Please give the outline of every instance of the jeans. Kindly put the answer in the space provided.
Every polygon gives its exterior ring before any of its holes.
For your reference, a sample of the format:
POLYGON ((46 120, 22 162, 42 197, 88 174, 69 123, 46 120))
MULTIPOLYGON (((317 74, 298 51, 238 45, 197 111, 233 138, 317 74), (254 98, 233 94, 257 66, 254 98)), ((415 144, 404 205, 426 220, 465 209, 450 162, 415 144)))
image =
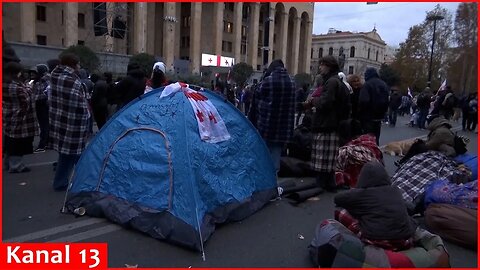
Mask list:
POLYGON ((79 159, 80 155, 72 154, 73 155, 63 154, 59 153, 58 161, 57 165, 54 179, 53 184, 53 188, 56 190, 66 190, 68 186, 71 174, 72 174, 75 165, 79 159))
POLYGON ((266 143, 268 148, 275 167, 276 173, 278 173, 280 168, 280 162, 281 154, 283 150, 284 146, 284 143, 273 142, 269 142, 267 141, 266 143))
POLYGON ((38 100, 36 103, 36 114, 38 121, 40 129, 40 140, 38 146, 38 148, 42 148, 43 149, 47 146, 49 135, 49 107, 46 99, 44 100, 38 100))

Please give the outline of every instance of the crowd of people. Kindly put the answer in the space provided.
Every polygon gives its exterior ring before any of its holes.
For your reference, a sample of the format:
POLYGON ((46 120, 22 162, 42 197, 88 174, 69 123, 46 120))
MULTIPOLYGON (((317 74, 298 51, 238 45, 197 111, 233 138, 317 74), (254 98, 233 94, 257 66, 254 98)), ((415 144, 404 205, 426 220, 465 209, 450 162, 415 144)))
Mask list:
MULTIPOLYGON (((266 143, 276 170, 280 170, 281 158, 287 147, 290 153, 302 153, 302 158, 310 161, 318 187, 325 191, 336 192, 338 188, 352 188, 348 193, 339 194, 335 199, 337 205, 344 207, 359 223, 364 240, 372 244, 396 250, 410 247, 414 226, 408 214, 416 207, 405 203, 404 209, 399 202, 403 197, 399 189, 395 188, 385 170, 379 144, 382 122, 386 122, 393 127, 397 124, 397 115, 411 114, 412 124, 423 130, 427 125, 431 132, 426 141, 419 142, 397 165, 405 166, 411 158, 429 151, 437 151, 447 157, 455 157, 466 152, 459 149, 459 138, 451 130, 450 122, 458 109, 463 113, 462 128, 475 131, 477 123, 477 94, 473 93, 459 100, 448 86, 434 94, 428 88, 413 98, 410 93, 402 95, 396 86, 387 86, 374 68, 367 68, 363 77, 356 75, 345 76, 341 71, 338 61, 331 55, 320 59, 320 76, 316 78, 314 91, 310 93, 308 85, 297 86, 281 60, 273 60, 260 80, 242 88, 228 88, 219 81, 212 88, 243 110, 266 143), (299 149, 291 147, 297 132, 305 132, 305 128, 311 132, 310 141, 299 149), (377 210, 389 214, 380 219, 374 214, 377 210)), ((62 191, 67 189, 69 178, 75 165, 92 135, 94 121, 100 130, 111 116, 137 97, 168 84, 165 63, 156 62, 149 77, 136 63, 128 64, 126 77, 114 81, 111 73, 91 74, 81 67, 77 55, 66 53, 35 67, 32 80, 25 82, 22 73, 23 68, 13 50, 4 47, 3 62, 3 115, 4 167, 11 173, 29 172, 21 157, 27 154, 44 152, 48 149, 53 149, 59 153, 53 185, 53 190, 62 191), (33 147, 34 138, 38 134, 40 138, 37 148, 33 147)))

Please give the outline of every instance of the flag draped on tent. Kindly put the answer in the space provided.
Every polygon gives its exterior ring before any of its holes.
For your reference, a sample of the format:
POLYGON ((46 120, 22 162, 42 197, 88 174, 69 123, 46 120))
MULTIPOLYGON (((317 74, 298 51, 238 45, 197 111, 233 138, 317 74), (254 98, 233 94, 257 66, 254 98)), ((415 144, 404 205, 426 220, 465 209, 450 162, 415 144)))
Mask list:
POLYGON ((196 118, 199 130, 200 136, 202 140, 211 143, 216 143, 228 140, 230 139, 230 135, 221 116, 219 114, 217 110, 210 100, 204 95, 197 91, 190 89, 187 84, 181 83, 174 83, 166 86, 161 95, 161 99, 179 92, 183 92, 188 99, 191 105, 196 118))

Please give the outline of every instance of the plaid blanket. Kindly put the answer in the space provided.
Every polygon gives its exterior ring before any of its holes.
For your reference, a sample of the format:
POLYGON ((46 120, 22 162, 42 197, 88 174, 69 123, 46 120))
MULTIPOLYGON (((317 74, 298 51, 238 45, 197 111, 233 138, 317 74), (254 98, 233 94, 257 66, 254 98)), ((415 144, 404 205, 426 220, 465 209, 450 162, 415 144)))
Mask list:
POLYGON ((314 238, 309 246, 309 251, 311 259, 316 267, 327 268, 361 268, 359 267, 370 268, 374 267, 383 268, 431 268, 450 267, 449 256, 440 237, 418 227, 413 238, 416 247, 406 250, 397 252, 387 250, 363 243, 357 236, 339 222, 334 220, 328 219, 319 224, 316 229, 314 238))
POLYGON ((336 158, 338 154, 339 140, 337 133, 334 132, 330 133, 317 133, 313 135, 312 152, 312 170, 319 172, 330 172, 334 171, 336 158))
POLYGON ((351 187, 355 187, 358 180, 358 176, 364 164, 373 160, 377 160, 383 163, 383 156, 381 151, 378 147, 376 143, 375 137, 369 134, 365 134, 349 142, 345 145, 339 148, 338 155, 335 166, 335 177, 337 186, 339 185, 346 184, 351 187))
POLYGON ((413 202, 417 197, 423 193, 427 185, 433 181, 442 178, 448 178, 456 174, 459 175, 466 173, 458 169, 456 162, 447 156, 440 152, 433 151, 429 151, 414 156, 402 165, 396 172, 392 178, 392 186, 397 186, 401 191, 403 199, 408 202, 413 202))
POLYGON ((53 70, 51 77, 50 108, 49 112, 50 128, 50 143, 53 149, 63 154, 81 154, 86 145, 88 137, 90 115, 84 89, 80 80, 72 68, 65 66, 59 66, 53 70))
POLYGON ((256 126, 260 134, 266 141, 275 142, 288 142, 292 138, 294 127, 295 103, 295 95, 296 89, 294 81, 290 77, 285 68, 278 67, 267 77, 262 81, 255 96, 257 107, 257 113, 256 126))
POLYGON ((9 83, 3 82, 2 85, 3 90, 2 105, 3 129, 3 134, 11 138, 23 138, 32 137, 38 134, 38 123, 37 123, 34 111, 34 104, 31 89, 27 87, 21 82, 13 81, 9 83))

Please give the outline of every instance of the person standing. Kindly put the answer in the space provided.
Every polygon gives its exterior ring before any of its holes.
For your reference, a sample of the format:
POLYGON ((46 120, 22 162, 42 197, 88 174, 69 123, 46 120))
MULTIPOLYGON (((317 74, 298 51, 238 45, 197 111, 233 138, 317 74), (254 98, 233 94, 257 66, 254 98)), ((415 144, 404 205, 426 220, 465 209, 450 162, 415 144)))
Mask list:
POLYGON ((317 172, 316 181, 317 185, 321 188, 334 192, 336 191, 335 178, 335 163, 340 145, 338 134, 338 128, 341 122, 349 118, 351 113, 350 93, 346 85, 340 79, 338 75, 340 69, 337 60, 330 55, 320 59, 320 73, 323 79, 323 84, 322 91, 319 97, 313 97, 308 102, 312 104, 315 109, 313 116, 312 123, 313 142, 312 149, 312 169, 317 172))
POLYGON ((256 126, 260 134, 265 141, 270 152, 277 173, 280 168, 280 160, 281 154, 286 144, 293 137, 295 106, 295 93, 296 89, 295 84, 286 70, 282 61, 278 59, 272 62, 266 71, 263 79, 258 87, 255 96, 255 108, 257 112, 256 121, 256 126))
POLYGON ((397 119, 397 116, 399 108, 402 103, 402 97, 400 94, 398 87, 394 86, 391 87, 391 92, 389 102, 389 123, 391 127, 395 127, 397 119))
POLYGON ((61 191, 68 189, 69 179, 74 167, 86 145, 89 133, 89 121, 91 121, 91 117, 82 83, 77 73, 79 68, 79 58, 73 54, 66 53, 60 57, 60 64, 52 71, 51 78, 50 108, 49 112, 50 128, 50 143, 53 149, 59 153, 56 171, 53 183, 54 190, 61 191))
POLYGON ((418 122, 417 126, 421 129, 425 129, 425 125, 427 117, 429 112, 431 99, 432 97, 430 90, 431 89, 427 87, 425 90, 418 95, 416 104, 418 109, 418 122))
POLYGON ((365 79, 365 83, 360 91, 359 97, 358 110, 359 117, 362 124, 363 131, 367 134, 369 133, 373 134, 376 138, 377 145, 379 145, 379 141, 381 130, 381 122, 384 118, 388 109, 389 101, 389 89, 386 83, 380 79, 376 69, 372 68, 367 68, 364 74, 365 79))
POLYGON ((9 173, 18 173, 29 172, 30 170, 23 162, 23 156, 33 152, 33 143, 34 137, 38 132, 38 128, 34 112, 34 100, 32 92, 22 81, 20 77, 22 69, 22 65, 16 62, 9 62, 3 67, 2 100, 2 112, 3 122, 4 146, 6 153, 7 168, 9 173))
POLYGON ((49 70, 47 65, 43 64, 40 64, 36 66, 38 76, 34 83, 33 88, 35 99, 35 107, 36 115, 40 129, 40 139, 39 143, 37 147, 34 151, 34 153, 40 153, 45 152, 45 149, 48 142, 49 130, 49 110, 47 94, 49 90, 50 84, 50 75, 49 70))
POLYGON ((107 94, 109 86, 102 76, 95 74, 91 74, 91 80, 94 84, 91 101, 91 105, 94 118, 99 131, 107 121, 108 113, 108 109, 107 94))
POLYGON ((300 125, 300 120, 301 116, 304 112, 304 108, 303 104, 306 100, 308 93, 308 84, 304 84, 303 86, 296 91, 296 111, 295 126, 300 125))
POLYGON ((363 86, 360 75, 352 74, 347 77, 347 81, 350 85, 352 88, 352 94, 350 95, 351 99, 352 112, 351 117, 353 119, 359 119, 358 114, 358 103, 360 91, 363 86))

